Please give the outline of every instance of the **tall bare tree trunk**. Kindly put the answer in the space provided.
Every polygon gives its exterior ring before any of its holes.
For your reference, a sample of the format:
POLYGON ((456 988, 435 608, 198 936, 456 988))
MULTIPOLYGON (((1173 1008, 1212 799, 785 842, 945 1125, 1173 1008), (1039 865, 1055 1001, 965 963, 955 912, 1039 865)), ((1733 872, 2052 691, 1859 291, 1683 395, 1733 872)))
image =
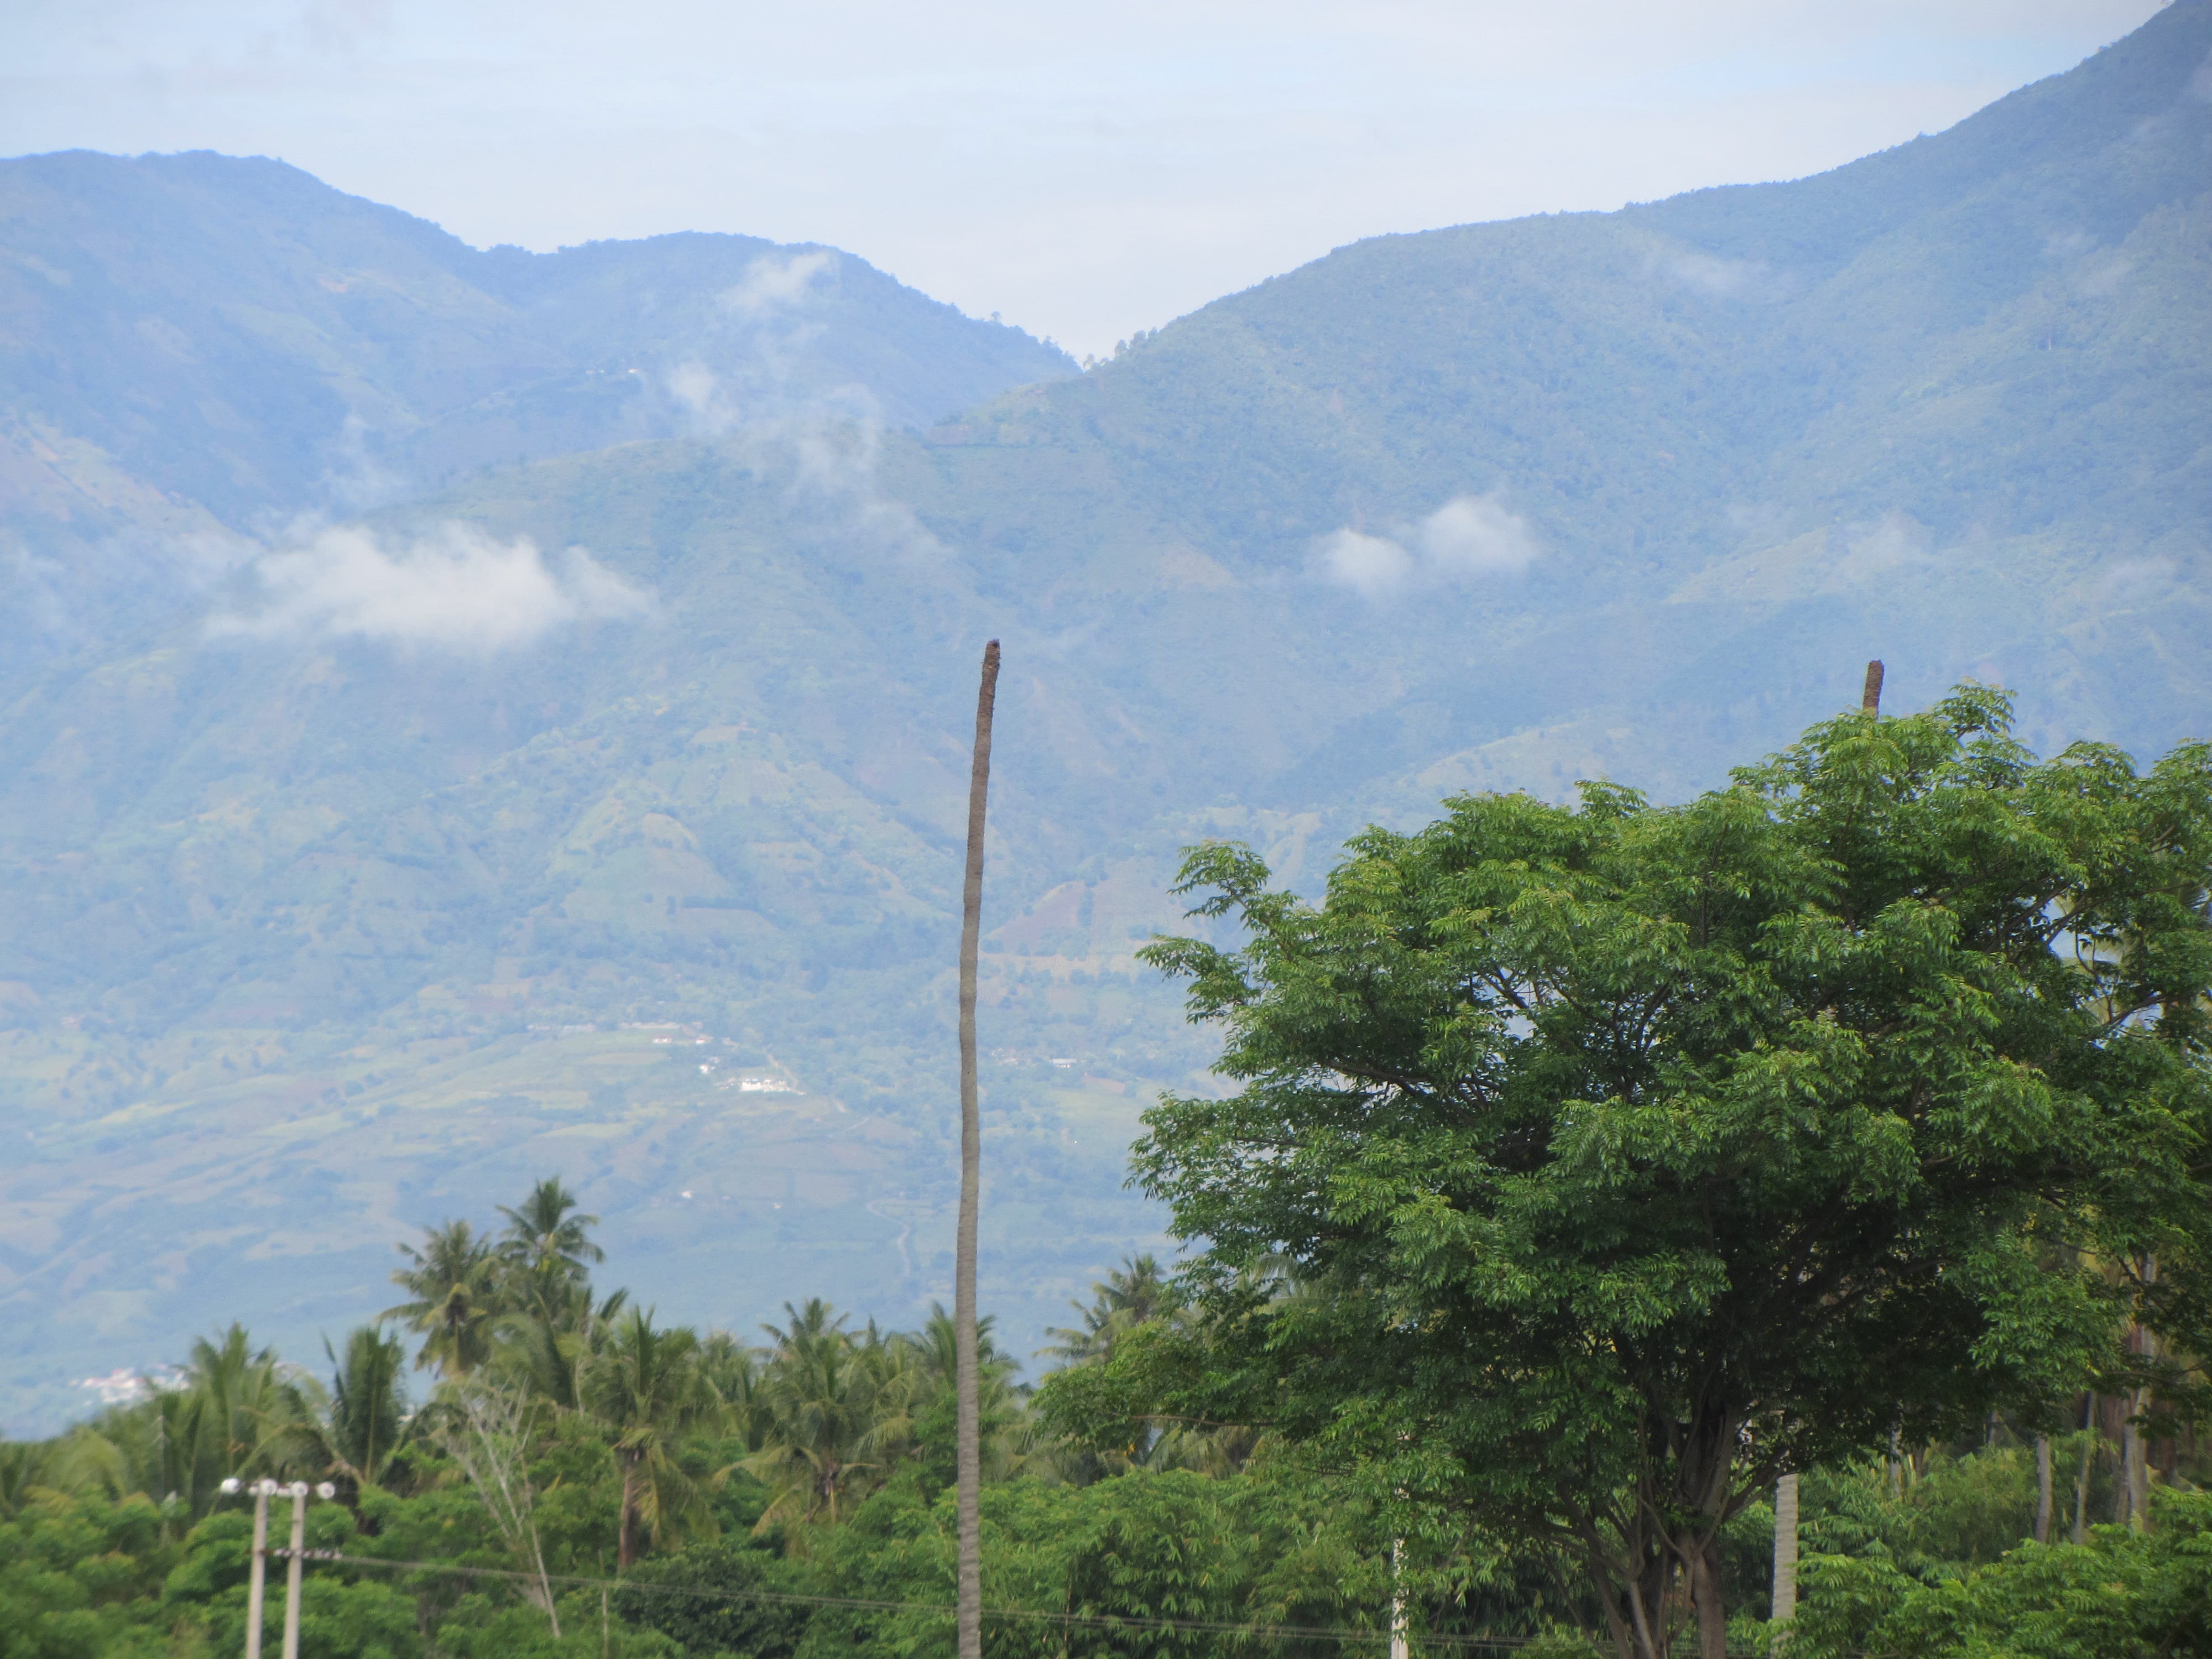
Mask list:
POLYGON ((2083 1417, 2084 1448, 2076 1482, 2070 1537, 2073 1544, 2081 1545, 2086 1541, 2087 1501, 2098 1438, 2097 1397, 2094 1392, 2086 1396, 2083 1417))
POLYGON ((2037 1479, 2037 1501, 2034 1516, 2033 1538, 2038 1544, 2049 1543, 2053 1509, 2053 1482, 2051 1444, 2047 1435, 2038 1434, 2035 1440, 2037 1479))
MULTIPOLYGON (((2151 1390, 2141 1386, 2124 1397, 2123 1408, 2127 1413, 2122 1426, 2120 1446, 2120 1510, 2115 1519, 2138 1532, 2147 1529, 2148 1523, 2149 1474, 2147 1437, 2140 1421, 2151 1405, 2151 1390)), ((2156 1340, 2147 1328, 2139 1323, 2130 1334, 2130 1345, 2137 1354, 2148 1358, 2156 1356, 2156 1340)), ((2156 1256, 2145 1255, 2136 1269, 2141 1283, 2146 1287, 2155 1284, 2159 1273, 2156 1256)))
POLYGON ((1794 1620, 1796 1600, 1799 1509, 1799 1479, 1794 1473, 1779 1477, 1776 1495, 1771 1611, 1771 1622, 1784 1626, 1794 1620))
POLYGON ((955 1320, 957 1413, 957 1659, 981 1659, 980 1428, 976 1293, 976 1241, 979 1200, 980 1134, 975 1018, 987 799, 995 690, 1001 656, 995 639, 986 645, 980 684, 971 775, 959 967, 958 1036, 961 1066, 961 1183, 956 1252, 955 1320))
POLYGON ((1885 673, 1883 663, 1879 659, 1869 661, 1867 666, 1863 693, 1863 710, 1870 714, 1878 714, 1885 673))

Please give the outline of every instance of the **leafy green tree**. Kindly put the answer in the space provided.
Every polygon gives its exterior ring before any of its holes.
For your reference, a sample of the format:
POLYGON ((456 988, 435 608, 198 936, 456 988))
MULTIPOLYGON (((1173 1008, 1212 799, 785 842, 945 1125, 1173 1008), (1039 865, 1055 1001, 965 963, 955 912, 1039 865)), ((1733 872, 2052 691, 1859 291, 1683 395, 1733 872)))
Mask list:
POLYGON ((2158 1525, 2148 1533, 2118 1527, 2098 1527, 2087 1544, 2022 1545, 1990 1565, 1928 1582, 1914 1578, 1886 1558, 1815 1555, 1804 1563, 1809 1596, 1789 1651, 1808 1659, 1978 1659, 1999 1653, 2009 1659, 2156 1659, 2212 1651, 2212 1492, 2155 1492, 2158 1525))
POLYGON ((2180 1299, 2094 1263, 2156 1257, 2197 1282, 2212 1226, 2203 994, 2212 978, 2212 750, 2192 745, 2140 775, 2120 754, 2087 744, 2040 764, 2009 739, 2003 696, 1968 687, 1923 715, 1840 717, 1721 791, 1663 811, 1620 787, 1587 785, 1577 810, 1516 796, 1462 798, 1425 832, 1361 836, 1317 907, 1270 888, 1265 866, 1240 847, 1199 848, 1184 867, 1201 914, 1243 922, 1241 950, 1184 939, 1152 946, 1151 961, 1191 981, 1192 1016, 1223 1026, 1231 1099, 1169 1097, 1149 1114, 1135 1168, 1184 1237, 1208 1241, 1190 1276, 1207 1320, 1188 1404, 1222 1419, 1274 1425, 1356 1468, 1409 1530, 1481 1522, 1578 1554, 1599 1588, 1617 1650, 1658 1659, 1688 1598, 1706 1659, 1724 1651, 1720 1532, 1780 1472, 1849 1460, 1903 1429, 1917 1442, 1974 1425, 1996 1402, 2057 1398, 2088 1374, 2140 1371, 2118 1339, 2128 1316, 2170 1324, 2180 1299), (1284 1295, 1260 1271, 1280 1261, 1311 1293, 1284 1295))
POLYGON ((34 1492, 0 1528, 0 1654, 9 1659, 89 1659, 89 1656, 151 1656, 170 1651, 161 1596, 164 1576, 177 1557, 163 1514, 143 1495, 114 1501, 98 1497, 73 1497, 49 1489, 34 1492))
MULTIPOLYGON (((1348 1649, 1336 1639, 1231 1636, 1208 1624, 1376 1628, 1388 1607, 1388 1588, 1363 1515, 1336 1494, 1243 1477, 1213 1481, 1187 1471, 1140 1472, 1080 1488, 1027 1479, 988 1484, 981 1489, 986 1648, 1003 1659, 1048 1659, 1141 1653, 1170 1658, 1231 1652, 1335 1659, 1348 1649), (1115 1620, 1186 1621, 1191 1628, 1115 1626, 1115 1620)), ((805 1650, 851 1652, 869 1659, 951 1651, 952 1631, 944 1609, 954 1581, 953 1491, 926 1492, 917 1480, 899 1477, 863 1502, 843 1526, 824 1532, 812 1557, 821 1594, 904 1606, 883 1610, 828 1607, 814 1614, 805 1650)))
POLYGON ((748 1659, 789 1659, 805 1635, 813 1610, 802 1601, 767 1601, 763 1595, 805 1595, 816 1589, 813 1582, 772 1551, 752 1544, 719 1540, 690 1545, 674 1553, 640 1563, 629 1576, 629 1586, 614 1595, 616 1610, 633 1624, 663 1632, 695 1655, 746 1655, 748 1659), (680 1587, 674 1595, 658 1589, 664 1584, 680 1587))
POLYGON ((521 1392, 482 1376, 449 1389, 441 1405, 438 1441, 467 1478, 494 1529, 505 1543, 514 1565, 524 1574, 523 1593, 550 1620, 553 1635, 560 1636, 556 1600, 549 1579, 536 1515, 537 1497, 527 1458, 533 1437, 533 1406, 521 1392))
POLYGON ((427 1231, 422 1248, 402 1244, 398 1248, 411 1265, 392 1274, 392 1281, 410 1292, 410 1300, 385 1310, 378 1318, 403 1318, 426 1338, 416 1360, 418 1367, 435 1366, 444 1376, 465 1377, 490 1358, 495 1321, 504 1310, 500 1261, 492 1242, 478 1236, 466 1220, 455 1220, 427 1231))
POLYGON ((623 1476, 618 1529, 619 1565, 627 1570, 647 1548, 684 1532, 713 1536, 717 1525, 698 1484, 681 1466, 676 1451, 684 1435, 722 1422, 722 1407, 701 1364, 697 1334, 684 1327, 656 1328, 651 1309, 634 1310, 617 1324, 604 1352, 586 1378, 586 1405, 613 1437, 613 1449, 623 1476))

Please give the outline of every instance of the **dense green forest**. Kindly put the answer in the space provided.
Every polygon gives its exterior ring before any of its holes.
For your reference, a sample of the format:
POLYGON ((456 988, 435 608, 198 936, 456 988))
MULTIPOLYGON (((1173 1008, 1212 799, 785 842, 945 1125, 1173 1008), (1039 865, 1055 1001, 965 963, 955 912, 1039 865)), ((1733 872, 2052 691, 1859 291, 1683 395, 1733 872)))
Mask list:
MULTIPOLYGON (((301 1650, 311 1659, 401 1659, 406 1656, 910 1656, 951 1652, 952 1419, 949 1320, 887 1333, 807 1300, 754 1340, 673 1325, 591 1279, 590 1219, 550 1181, 481 1232, 456 1221, 414 1246, 407 1311, 356 1330, 313 1369, 286 1363, 236 1326, 198 1344, 149 1399, 116 1407, 52 1441, 0 1444, 0 1652, 13 1659, 149 1659, 236 1652, 243 1632, 252 1500, 221 1491, 227 1478, 331 1480, 337 1501, 308 1500, 307 1567, 301 1650)), ((1193 1317, 1149 1257, 1110 1273, 1044 1357, 1057 1368, 1036 1392, 1014 1383, 1012 1358, 986 1345, 987 1647, 994 1654, 1314 1655, 1377 1650, 1396 1594, 1423 1650, 1595 1655, 1590 1596, 1569 1561, 1482 1535, 1427 1538, 1398 1555, 1364 1486, 1295 1445, 1246 1429, 1154 1423, 1119 1443, 1079 1431, 1055 1407, 1054 1380, 1107 1363, 1118 1344, 1193 1317)), ((2040 1621, 2036 1656, 2201 1652, 2212 1589, 2212 1498, 2188 1486, 2212 1468, 2165 1455, 2150 1530, 2129 1529, 2109 1413, 2045 1443, 2063 1504, 2049 1547, 2034 1546, 2037 1447, 2021 1421, 1996 1415, 1974 1434, 1816 1474, 1803 1486, 1805 1611, 1793 1654, 1980 1655, 1976 1639, 2040 1621)), ((1741 1651, 1764 1651, 1772 1512, 1753 1502, 1730 1521, 1721 1547, 1741 1651)), ((272 1563, 270 1642, 283 1607, 282 1561, 272 1563)), ((277 1497, 271 1537, 280 1542, 291 1499, 277 1497)))
MULTIPOLYGON (((994 1340, 983 1367, 987 1639, 999 1655, 1332 1653, 1405 1636, 1423 1650, 1568 1654, 2131 1659, 2212 1652, 2212 744, 2185 744, 2146 769, 2096 744, 2039 761, 2012 737, 2009 699, 1969 684, 1920 714, 1843 715, 1681 807, 1593 783, 1573 807, 1504 793, 1462 796, 1420 832, 1369 831, 1311 901, 1279 888, 1249 847, 1215 841, 1191 849, 1182 887, 1237 937, 1161 939, 1147 958, 1190 983, 1191 1017, 1225 1027, 1222 1094, 1168 1096, 1146 1114, 1133 1166, 1187 1247, 1178 1272, 1132 1256, 1056 1329, 1036 1388, 994 1340), (1778 1612, 1777 1482, 1796 1482, 1797 1610, 1778 1612)), ((940 1308, 916 1331, 886 1331, 808 1298, 752 1336, 666 1322, 630 1291, 598 1285, 597 1219, 554 1177, 493 1215, 450 1219, 401 1248, 395 1303, 302 1369, 230 1326, 149 1390, 50 1440, 0 1447, 0 1656, 216 1654, 239 1642, 250 1542, 240 1480, 328 1482, 307 1515, 302 1652, 320 1655, 935 1656, 951 1647, 953 1334, 940 1308)))

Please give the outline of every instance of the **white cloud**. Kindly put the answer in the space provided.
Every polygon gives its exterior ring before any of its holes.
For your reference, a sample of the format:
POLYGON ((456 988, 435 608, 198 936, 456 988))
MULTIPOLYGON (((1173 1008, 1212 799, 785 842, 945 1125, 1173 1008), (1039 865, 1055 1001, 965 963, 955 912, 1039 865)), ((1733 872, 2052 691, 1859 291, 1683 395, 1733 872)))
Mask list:
POLYGON ((2081 273, 2077 280, 2078 291, 2091 297, 2104 297, 2115 292, 2132 272, 2134 263, 2124 256, 2116 254, 2081 273))
POLYGON ((690 360, 672 369, 665 377, 666 388, 678 403, 702 420, 720 419, 718 377, 705 364, 690 360))
POLYGON ((1728 258, 1695 252, 1675 254, 1666 264, 1669 274, 1683 286, 1705 295, 1716 298, 1733 297, 1765 284, 1771 268, 1763 261, 1728 258))
POLYGON ((265 555, 254 563, 262 602, 249 612, 220 615, 210 623, 216 635, 353 637, 459 651, 489 651, 523 645, 578 622, 640 617, 651 608, 650 598, 574 549, 552 565, 527 537, 501 542, 466 526, 451 524, 395 550, 382 546, 368 530, 327 528, 303 547, 265 555))
POLYGON ((763 256, 750 263, 740 282, 720 295, 725 307, 744 318, 759 319, 811 300, 817 289, 833 283, 837 270, 837 255, 825 249, 797 254, 763 256))
POLYGON ((2165 598, 2177 584, 2179 568, 2175 561, 2162 556, 2146 558, 2125 558, 2116 562, 2096 577, 2090 590, 2095 598, 2118 607, 2142 608, 2165 598))
POLYGON ((1419 521, 1395 526, 1389 535, 1375 535, 1343 527, 1322 538, 1316 547, 1317 564, 1324 578, 1376 599, 1415 586, 1458 582, 1522 573, 1534 562, 1541 550, 1528 521, 1490 495, 1458 495, 1419 521))
POLYGON ((666 372, 663 383, 670 396, 687 414, 696 434, 720 436, 740 424, 742 414, 738 396, 723 377, 702 362, 691 358, 666 372))
POLYGON ((1521 573, 1534 562, 1539 549, 1527 520, 1505 508, 1492 496, 1461 495, 1445 503, 1418 526, 1416 539, 1431 568, 1441 574, 1471 576, 1521 573))
POLYGON ((1838 574, 1845 580, 1863 584, 1881 582, 1904 573, 1929 567, 1934 560, 1926 529, 1909 515, 1893 510, 1871 524, 1853 526, 1846 532, 1846 550, 1836 567, 1838 574))
POLYGON ((1323 572, 1329 579, 1372 599, 1382 597, 1401 589, 1414 574, 1414 560, 1403 546, 1391 539, 1341 528, 1322 539, 1318 550, 1323 572))

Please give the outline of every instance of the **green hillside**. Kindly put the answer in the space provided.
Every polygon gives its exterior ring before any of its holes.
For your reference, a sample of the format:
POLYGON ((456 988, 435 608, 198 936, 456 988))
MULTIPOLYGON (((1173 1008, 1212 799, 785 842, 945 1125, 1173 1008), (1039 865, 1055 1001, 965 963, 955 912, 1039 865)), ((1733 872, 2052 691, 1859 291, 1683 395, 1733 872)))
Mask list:
MULTIPOLYGON (((1281 874, 1310 882, 1358 823, 1426 817, 1453 790, 1522 787, 1549 796, 1600 774, 1675 796, 1855 696, 1861 665, 1884 657, 1895 705, 1975 675, 2013 685, 2038 747, 2098 735, 2148 751, 2211 726, 2212 103, 2202 95, 2212 6, 2185 3, 2090 61, 1943 132, 1813 179, 1360 243, 1164 328, 1090 374, 1009 390, 924 430, 889 431, 813 396, 804 416, 473 471, 362 518, 412 582, 464 525, 488 547, 586 550, 567 617, 499 650, 283 611, 277 566, 229 569, 185 612, 137 611, 22 684, 0 714, 0 1088, 28 1158, 7 1174, 8 1409, 46 1421, 82 1375, 161 1359, 220 1309, 302 1352, 311 1332, 382 1306, 385 1237, 556 1168, 606 1218, 611 1251, 649 1254, 672 1314, 742 1323, 799 1284, 901 1321, 949 1284, 950 1007, 963 726, 982 639, 1006 641, 988 905, 986 1300, 1022 1352, 1065 1296, 1155 1224, 1120 1188, 1120 1149, 1152 1087, 1189 1079, 1206 1054, 1128 953, 1176 909, 1162 891, 1178 845, 1208 833, 1252 839, 1281 874), (586 577, 624 583, 622 605, 574 601, 586 577), (790 1080, 803 1094, 723 1087, 744 1075, 790 1080)), ((568 275, 559 301, 478 282, 518 319, 598 304, 592 249, 517 269, 568 275)), ((479 413, 419 426, 429 465, 493 429, 479 413)))
POLYGON ((839 250, 706 234, 593 243, 539 256, 513 246, 481 251, 406 213, 345 195, 281 162, 198 153, 130 158, 70 151, 0 161, 0 530, 20 555, 0 578, 0 685, 31 665, 198 608, 197 585, 302 513, 344 515, 490 468, 627 441, 769 426, 824 409, 896 425, 927 422, 1014 386, 1074 371, 1066 354, 1013 328, 967 318, 839 250))

